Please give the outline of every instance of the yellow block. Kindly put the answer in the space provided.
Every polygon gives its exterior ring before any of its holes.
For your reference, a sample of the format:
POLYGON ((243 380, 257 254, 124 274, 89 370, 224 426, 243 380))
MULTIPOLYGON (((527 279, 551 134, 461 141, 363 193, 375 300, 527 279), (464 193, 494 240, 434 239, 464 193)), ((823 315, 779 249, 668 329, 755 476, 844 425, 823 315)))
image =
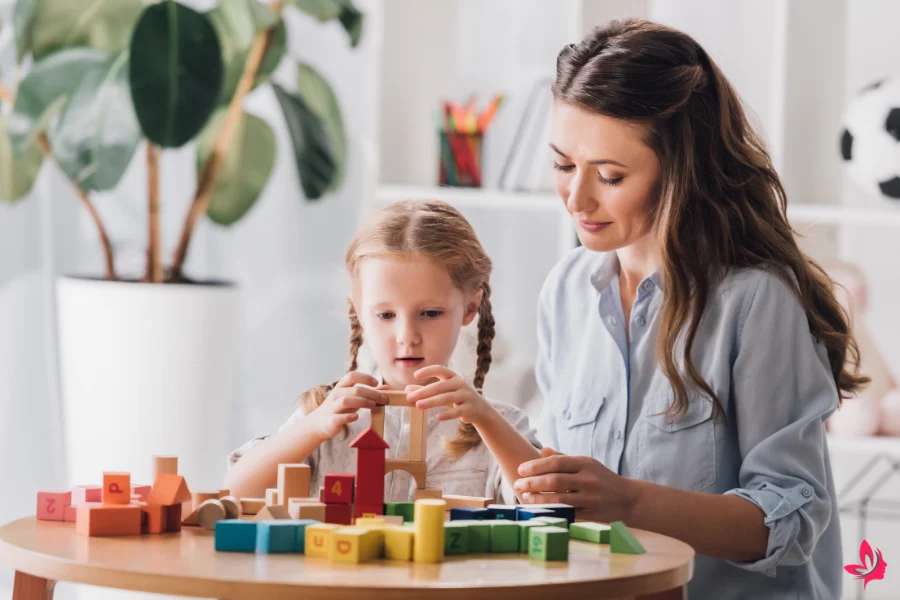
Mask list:
POLYGON ((308 525, 305 529, 305 555, 314 557, 329 558, 332 545, 332 536, 335 531, 341 528, 339 525, 323 523, 321 524, 308 525))
POLYGON ((413 557, 414 530, 410 528, 401 526, 385 526, 384 531, 385 558, 392 560, 410 561, 413 557))
POLYGON ((446 504, 443 500, 429 499, 423 499, 415 501, 414 517, 415 531, 413 548, 415 562, 441 562, 444 557, 444 513, 446 504))
POLYGON ((367 531, 363 539, 365 544, 364 553, 367 560, 381 558, 384 550, 384 535, 383 526, 371 526, 361 527, 367 531))
POLYGON ((377 524, 380 525, 385 525, 385 520, 380 517, 358 517, 355 522, 356 526, 361 526, 377 524))
POLYGON ((330 556, 331 561, 351 563, 359 563, 367 560, 367 548, 371 543, 371 538, 365 539, 369 530, 364 528, 352 527, 341 527, 332 533, 332 542, 330 556))

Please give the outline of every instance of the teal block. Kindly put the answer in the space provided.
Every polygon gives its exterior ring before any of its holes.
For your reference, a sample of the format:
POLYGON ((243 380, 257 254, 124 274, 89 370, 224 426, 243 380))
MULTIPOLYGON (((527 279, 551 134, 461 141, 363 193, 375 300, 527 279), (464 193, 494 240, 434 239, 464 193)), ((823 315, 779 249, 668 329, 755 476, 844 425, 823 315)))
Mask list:
POLYGON ((549 526, 555 526, 565 528, 569 528, 569 523, 567 519, 561 517, 551 516, 542 516, 534 518, 530 520, 536 522, 541 522, 549 526))
POLYGON ((226 520, 221 520, 215 523, 215 551, 241 552, 255 552, 256 548, 257 534, 256 522, 237 519, 230 519, 226 520))
POLYGON ((444 549, 445 555, 458 554, 467 554, 469 551, 468 538, 468 527, 463 521, 451 521, 444 523, 444 549))
POLYGON ((490 551, 493 553, 499 553, 518 552, 519 546, 519 527, 516 522, 504 520, 487 521, 491 526, 490 538, 490 551))
POLYGON ((550 526, 533 527, 529 531, 529 557, 540 560, 547 561, 564 561, 568 560, 569 531, 565 528, 550 526))
POLYGON ((300 531, 305 532, 305 526, 302 530, 295 520, 268 520, 257 522, 257 536, 256 543, 258 551, 266 553, 291 553, 300 552, 299 537, 300 531))
POLYGON ((576 522, 569 526, 570 537, 581 540, 601 544, 610 544, 610 526, 606 524, 595 523, 591 522, 576 522))
POLYGON ((402 516, 405 523, 408 521, 410 522, 414 521, 414 502, 394 502, 392 503, 387 503, 385 514, 395 516, 402 516))
POLYGON ((535 527, 547 526, 547 524, 539 521, 536 518, 523 521, 517 521, 516 524, 519 529, 518 546, 518 552, 523 553, 528 553, 530 548, 529 543, 529 530, 535 527))
POLYGON ((468 531, 468 549, 469 553, 486 553, 490 551, 490 523, 482 520, 461 520, 454 523, 466 524, 468 531))
POLYGON ((308 525, 319 524, 319 521, 312 519, 301 519, 292 521, 293 524, 298 527, 297 536, 298 536, 296 546, 297 548, 296 552, 305 553, 305 536, 306 538, 305 530, 308 525))
POLYGON ((622 521, 617 521, 610 524, 610 551, 614 553, 639 554, 644 554, 646 550, 634 535, 622 521))

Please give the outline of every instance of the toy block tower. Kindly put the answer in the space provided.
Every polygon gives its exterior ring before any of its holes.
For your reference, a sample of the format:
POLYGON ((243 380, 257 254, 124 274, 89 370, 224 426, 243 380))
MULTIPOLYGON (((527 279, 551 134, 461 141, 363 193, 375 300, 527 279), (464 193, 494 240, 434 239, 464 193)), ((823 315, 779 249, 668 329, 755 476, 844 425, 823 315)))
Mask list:
POLYGON ((355 474, 340 474, 330 473, 325 475, 322 491, 322 498, 325 504, 325 523, 352 525, 352 507, 354 500, 354 494, 355 474))
POLYGON ((355 517, 364 516, 368 514, 382 515, 384 510, 384 494, 385 452, 389 447, 378 433, 370 426, 350 443, 350 448, 357 448, 356 491, 356 504, 355 517))
POLYGON ((146 510, 150 523, 147 528, 150 533, 177 532, 181 530, 182 504, 192 500, 192 495, 182 476, 164 473, 157 476, 148 497, 146 510), (158 518, 159 524, 155 523, 158 518))

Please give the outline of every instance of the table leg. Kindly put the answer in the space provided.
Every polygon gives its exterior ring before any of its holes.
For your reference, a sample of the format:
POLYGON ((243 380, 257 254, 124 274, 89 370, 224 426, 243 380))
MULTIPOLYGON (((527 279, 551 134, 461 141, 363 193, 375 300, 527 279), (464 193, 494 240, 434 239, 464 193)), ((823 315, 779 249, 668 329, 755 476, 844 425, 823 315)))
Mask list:
POLYGON ((50 580, 30 575, 20 571, 16 571, 15 576, 12 600, 52 600, 54 593, 55 581, 50 580))
POLYGON ((679 586, 681 587, 671 589, 666 591, 653 594, 639 596, 636 600, 687 600, 688 597, 687 592, 687 586, 679 586))

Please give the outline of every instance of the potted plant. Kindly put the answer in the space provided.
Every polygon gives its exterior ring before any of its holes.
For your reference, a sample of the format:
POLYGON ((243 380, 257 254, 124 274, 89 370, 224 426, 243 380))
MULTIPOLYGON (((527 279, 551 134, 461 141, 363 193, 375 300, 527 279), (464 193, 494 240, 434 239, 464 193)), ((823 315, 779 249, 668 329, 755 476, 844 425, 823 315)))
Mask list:
POLYGON ((285 11, 301 10, 324 22, 339 21, 354 48, 360 39, 363 17, 350 0, 283 0, 264 5, 255 0, 219 0, 211 10, 203 13, 174 0, 17 0, 13 16, 18 64, 25 75, 17 85, 0 86, 0 101, 7 105, 0 120, 0 200, 14 202, 26 197, 44 160, 52 163, 65 174, 96 227, 105 260, 102 278, 60 277, 57 284, 58 328, 66 449, 70 480, 76 483, 95 480, 101 468, 129 468, 137 479, 148 477, 151 452, 181 455, 184 474, 197 482, 214 486, 222 472, 237 348, 238 294, 234 285, 193 280, 183 270, 194 229, 203 215, 224 227, 235 223, 252 207, 267 182, 275 158, 275 139, 269 123, 243 111, 244 98, 257 86, 272 86, 289 131, 304 197, 313 201, 337 189, 342 182, 347 152, 342 119, 332 88, 312 66, 292 60, 286 53, 285 11), (117 276, 113 246, 92 199, 92 193, 115 188, 130 163, 143 158, 147 165, 148 242, 143 278, 126 281, 117 276), (191 143, 196 149, 197 183, 172 256, 165 260, 160 243, 159 153, 191 143), (288 89, 271 80, 274 69, 289 60, 298 74, 296 89, 288 89))

